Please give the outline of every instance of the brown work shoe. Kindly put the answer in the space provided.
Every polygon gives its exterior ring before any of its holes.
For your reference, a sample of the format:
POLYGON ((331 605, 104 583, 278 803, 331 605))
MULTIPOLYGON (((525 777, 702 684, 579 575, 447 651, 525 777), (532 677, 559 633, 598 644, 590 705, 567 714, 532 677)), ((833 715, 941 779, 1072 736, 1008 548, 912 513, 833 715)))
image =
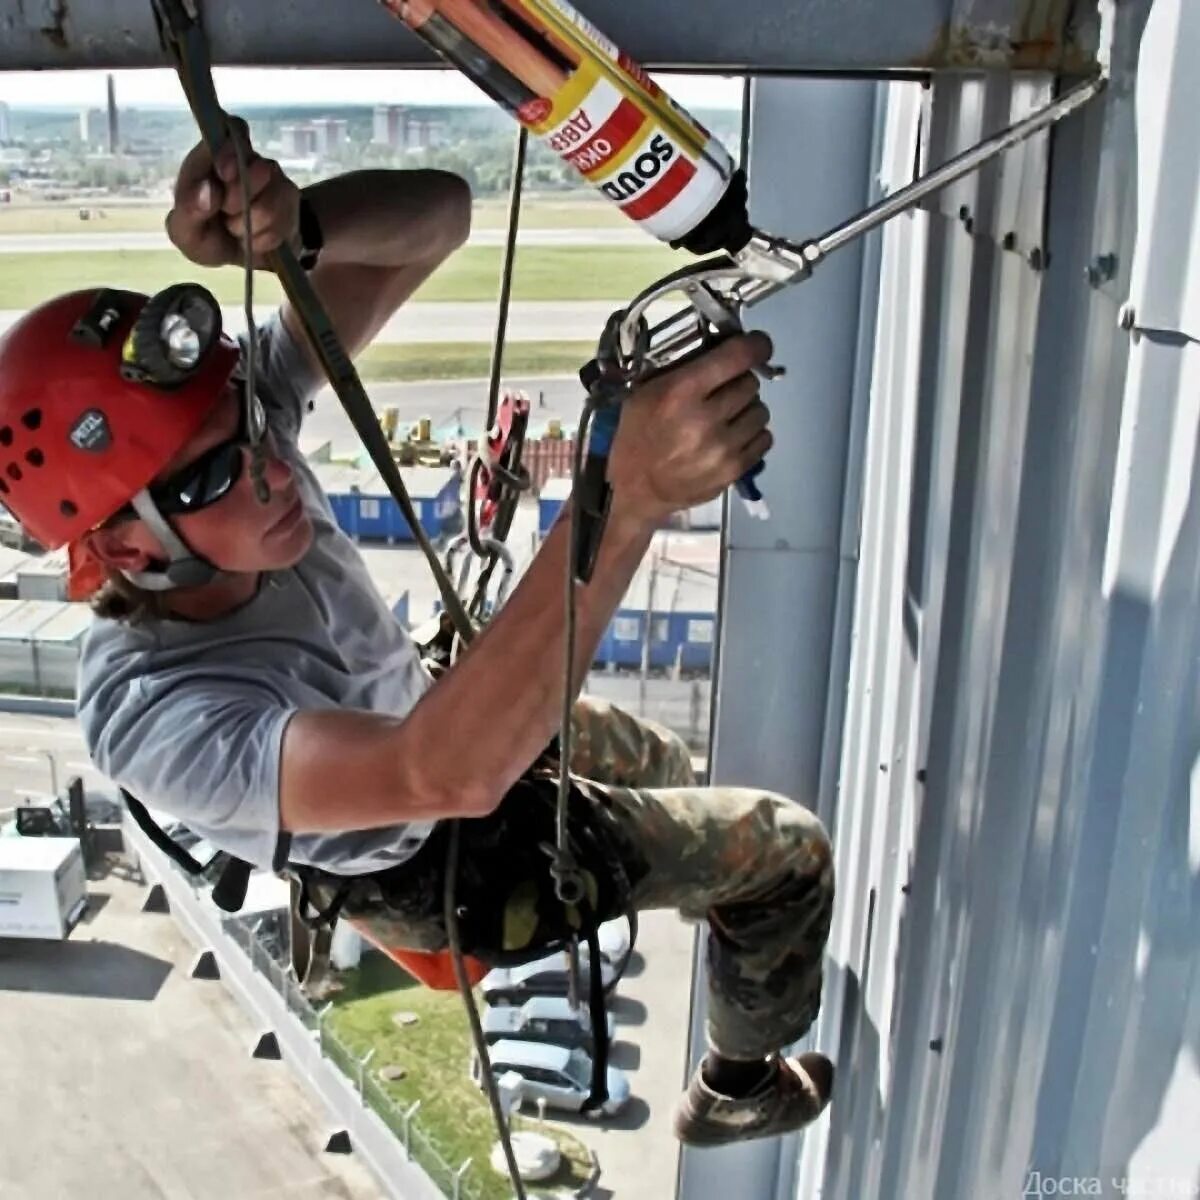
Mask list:
POLYGON ((829 1103, 835 1069, 828 1058, 818 1053, 806 1053, 797 1057, 776 1060, 776 1069, 762 1085, 746 1097, 734 1098, 717 1093, 705 1083, 699 1065, 676 1110, 673 1130, 680 1142, 697 1147, 709 1147, 794 1132, 812 1122, 829 1103))

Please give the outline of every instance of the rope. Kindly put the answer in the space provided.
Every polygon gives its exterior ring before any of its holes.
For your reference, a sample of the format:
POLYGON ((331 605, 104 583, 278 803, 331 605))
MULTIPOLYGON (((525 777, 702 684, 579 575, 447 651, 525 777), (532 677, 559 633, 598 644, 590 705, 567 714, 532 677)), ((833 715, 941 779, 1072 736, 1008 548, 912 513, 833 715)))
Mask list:
POLYGON ((498 308, 497 323, 490 366, 487 425, 489 430, 497 420, 501 373, 511 298, 512 282, 520 217, 528 133, 524 126, 520 126, 515 145, 510 186, 508 223, 498 308))
MULTIPOLYGON (((309 341, 345 411, 407 521, 430 566, 447 611, 464 643, 470 643, 475 632, 461 601, 421 525, 367 395, 303 269, 286 245, 268 255, 268 265, 279 277, 286 294, 300 318, 309 341)), ((256 334, 254 325, 249 190, 245 152, 216 96, 207 48, 199 22, 179 0, 151 0, 164 45, 172 57, 190 108, 214 158, 228 137, 233 137, 243 198, 245 226, 243 231, 244 291, 248 337, 247 403, 255 383, 256 334)), ((463 958, 455 894, 458 869, 459 821, 451 822, 444 888, 444 915, 455 978, 465 1006, 484 1085, 517 1200, 527 1200, 463 958)), ((575 636, 574 575, 569 563, 566 641, 567 668, 564 692, 563 747, 552 871, 560 901, 571 904, 584 897, 582 878, 567 841, 566 818, 569 793, 570 716, 575 636)), ((488 428, 495 424, 499 398, 499 380, 510 299, 527 134, 521 129, 515 153, 509 227, 489 390, 488 428)), ((576 449, 575 476, 581 472, 581 452, 591 411, 585 408, 576 449)), ((572 510, 572 543, 578 538, 578 513, 572 510)), ((259 466, 254 481, 260 498, 264 486, 259 466)), ((497 558, 491 555, 487 569, 489 576, 497 558)))
MULTIPOLYGON (((421 525, 367 395, 303 269, 285 245, 267 258, 301 319, 310 342, 346 412, 407 521, 430 566, 447 611, 464 643, 469 643, 475 632, 461 601, 421 525)), ((245 280, 244 296, 248 333, 247 403, 254 392, 256 339, 252 306, 253 298, 249 190, 245 152, 217 100, 207 50, 199 24, 180 5, 180 0, 153 0, 164 43, 173 58, 192 112, 214 158, 228 136, 233 138, 243 198, 245 223, 243 245, 245 280)), ((451 825, 445 885, 445 916, 456 980, 465 1005, 485 1087, 517 1200, 526 1198, 499 1097, 482 1028, 463 961, 454 895, 457 872, 459 825, 455 820, 451 825)), ((498 393, 498 373, 511 284, 511 252, 515 245, 515 215, 502 290, 501 318, 494 359, 489 426, 495 421, 494 409, 498 393)), ((260 497, 264 484, 260 468, 254 482, 260 497)), ((514 212, 519 212, 519 181, 515 181, 514 212)))
MULTIPOLYGON (((582 876, 569 844, 568 821, 572 743, 571 715, 574 697, 574 661, 577 636, 577 604, 575 562, 582 535, 581 509, 573 499, 570 511, 570 540, 566 574, 564 646, 564 681, 559 734, 559 771, 556 807, 556 841, 553 847, 544 847, 551 858, 551 872, 554 878, 558 899, 565 904, 577 904, 587 895, 582 876)), ((590 397, 582 411, 574 451, 572 470, 572 493, 577 495, 584 466, 584 450, 595 407, 590 397)))
MULTIPOLYGON (((476 1002, 466 972, 458 922, 456 895, 461 821, 451 820, 444 884, 444 917, 455 978, 466 1012, 482 1080, 503 1152, 516 1200, 525 1200, 526 1195, 514 1152, 476 1002)), ((484 444, 498 417, 500 385, 521 203, 527 135, 522 126, 517 137, 510 191, 509 219, 501 280, 496 330, 490 367, 487 417, 482 440, 484 444)), ((471 551, 485 561, 470 608, 472 616, 481 613, 498 555, 482 546, 476 518, 476 486, 483 464, 482 456, 476 456, 467 480, 468 535, 471 551)), ((493 531, 501 542, 507 537, 516 505, 514 491, 511 503, 499 511, 493 531)))
POLYGON ((474 1047, 480 1066, 480 1074, 492 1113, 494 1122, 503 1150, 516 1200, 526 1200, 526 1195, 512 1146, 509 1128, 503 1109, 477 1007, 465 966, 455 897, 458 872, 460 821, 454 820, 450 824, 443 892, 444 917, 452 963, 457 986, 467 1012, 474 1047))
MULTIPOLYGON (((509 211, 495 334, 489 373, 488 407, 484 438, 495 425, 498 417, 502 366, 509 314, 522 200, 528 133, 524 126, 519 126, 514 152, 510 183, 509 211)), ((472 617, 481 615, 498 558, 484 547, 479 533, 475 505, 475 492, 482 466, 482 457, 477 457, 470 471, 467 484, 468 510, 468 535, 472 550, 477 556, 486 560, 469 607, 472 617)), ((493 525, 493 536, 497 541, 506 542, 516 511, 518 496, 515 486, 506 481, 507 497, 501 504, 493 525)))

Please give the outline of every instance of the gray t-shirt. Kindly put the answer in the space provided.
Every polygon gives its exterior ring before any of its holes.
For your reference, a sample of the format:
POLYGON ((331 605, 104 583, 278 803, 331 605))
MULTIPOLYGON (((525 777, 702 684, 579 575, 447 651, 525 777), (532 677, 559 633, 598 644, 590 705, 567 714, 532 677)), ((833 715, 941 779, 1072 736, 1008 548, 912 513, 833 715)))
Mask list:
MULTIPOLYGON (((277 315, 259 331, 260 363, 269 393, 269 416, 281 454, 291 464, 315 528, 314 544, 298 566, 266 577, 256 597, 236 612, 207 623, 167 620, 137 626, 96 618, 86 639, 81 660, 78 711, 88 748, 98 768, 148 806, 175 816, 221 849, 269 868, 279 835, 280 746, 289 718, 300 709, 358 709, 404 716, 432 683, 413 642, 385 605, 352 541, 339 529, 324 493, 298 449, 299 424, 319 380, 277 315)), ((409 859, 429 835, 431 823, 414 823, 381 829, 293 837, 290 859, 344 874, 377 870, 409 859)))

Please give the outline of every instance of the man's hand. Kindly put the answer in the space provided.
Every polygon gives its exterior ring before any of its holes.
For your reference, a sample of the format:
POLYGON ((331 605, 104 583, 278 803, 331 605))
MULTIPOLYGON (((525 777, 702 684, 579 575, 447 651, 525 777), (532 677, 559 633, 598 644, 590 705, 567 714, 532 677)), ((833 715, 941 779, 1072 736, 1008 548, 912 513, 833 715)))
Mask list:
POLYGON ((768 452, 774 439, 767 428, 770 413, 759 397, 760 382, 753 369, 767 364, 773 351, 770 341, 762 332, 732 337, 694 361, 670 371, 635 389, 624 403, 608 469, 615 511, 659 524, 673 513, 712 500, 753 466, 768 452))
MULTIPOLYGON (((194 147, 184 159, 176 180, 173 208, 167 216, 166 227, 170 239, 191 262, 207 267, 241 264, 246 217, 242 182, 239 178, 237 158, 231 137, 214 160, 203 142, 194 147)), ((250 195, 249 223, 253 266, 262 267, 268 254, 284 243, 293 243, 298 237, 300 191, 274 160, 261 158, 252 150, 246 123, 234 117, 232 136, 239 138, 245 150, 246 180, 250 195)))

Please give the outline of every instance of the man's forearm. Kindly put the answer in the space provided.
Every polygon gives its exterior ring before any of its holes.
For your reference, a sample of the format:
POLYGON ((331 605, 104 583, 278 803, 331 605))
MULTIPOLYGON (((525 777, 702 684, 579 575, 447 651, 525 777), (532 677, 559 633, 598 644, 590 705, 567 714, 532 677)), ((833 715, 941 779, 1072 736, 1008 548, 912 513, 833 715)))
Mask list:
MULTIPOLYGON (((566 626, 565 585, 570 540, 569 509, 565 510, 511 598, 456 666, 423 698, 405 721, 405 733, 437 755, 437 776, 450 798, 460 797, 464 813, 489 811, 543 750, 558 729, 562 705, 566 626)), ((612 513, 591 583, 577 588, 574 693, 578 693, 607 624, 622 599, 650 543, 653 527, 643 520, 612 513)))
POLYGON ((353 172, 311 185, 304 192, 320 222, 324 243, 322 261, 389 267, 440 261, 464 241, 469 233, 471 200, 468 185, 456 175, 434 170, 367 170, 353 172))

